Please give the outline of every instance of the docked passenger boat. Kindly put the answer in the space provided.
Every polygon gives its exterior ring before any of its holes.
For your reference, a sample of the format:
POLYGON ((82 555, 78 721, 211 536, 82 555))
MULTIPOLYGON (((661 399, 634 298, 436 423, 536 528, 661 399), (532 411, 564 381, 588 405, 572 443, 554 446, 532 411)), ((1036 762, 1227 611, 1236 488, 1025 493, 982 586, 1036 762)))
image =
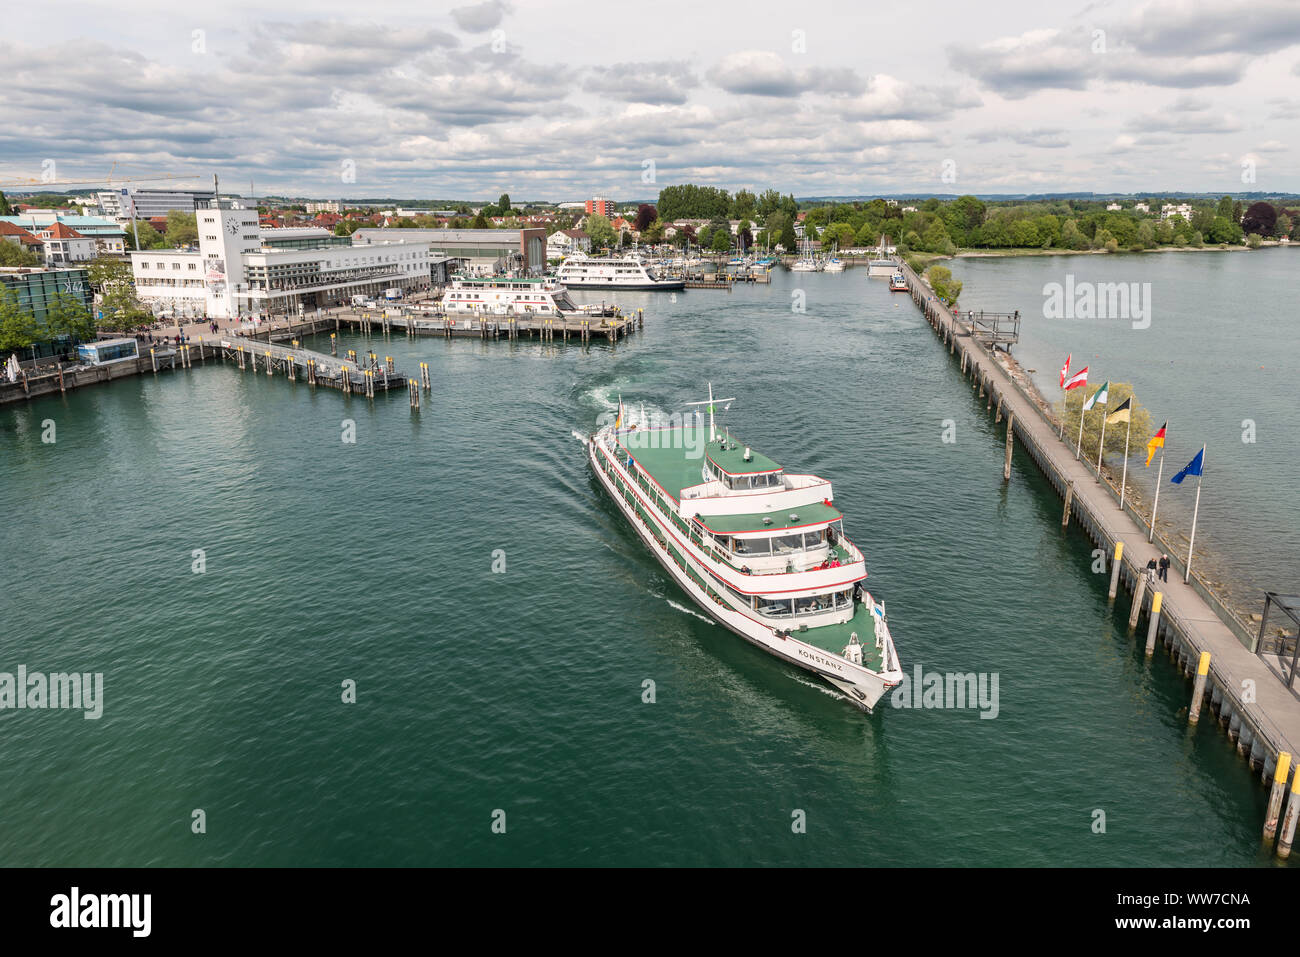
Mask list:
POLYGON ((662 429, 645 420, 629 423, 621 407, 617 420, 585 439, 590 464, 600 483, 665 570, 711 619, 775 656, 823 678, 868 712, 903 678, 883 606, 864 588, 867 575, 863 553, 844 534, 842 513, 835 507, 831 482, 811 474, 793 474, 715 426, 712 396, 708 404, 708 427, 686 424, 662 429))
POLYGON ((454 277, 442 296, 442 310, 449 315, 478 315, 560 317, 583 311, 570 298, 564 285, 550 278, 481 277, 454 277))
POLYGON ((634 256, 603 258, 593 258, 575 254, 565 259, 558 269, 555 279, 567 287, 575 289, 680 290, 685 287, 685 279, 662 278, 634 256))
POLYGON ((902 271, 893 273, 890 279, 889 288, 891 292, 908 292, 907 284, 902 271))

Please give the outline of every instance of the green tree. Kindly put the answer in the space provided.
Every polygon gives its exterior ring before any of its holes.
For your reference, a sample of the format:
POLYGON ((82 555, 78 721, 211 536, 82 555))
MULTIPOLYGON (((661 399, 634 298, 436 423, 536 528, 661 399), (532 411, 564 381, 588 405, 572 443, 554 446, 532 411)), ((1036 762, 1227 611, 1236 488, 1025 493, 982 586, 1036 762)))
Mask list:
POLYGON ((85 342, 94 339, 96 326, 93 316, 80 299, 59 292, 47 307, 46 326, 52 336, 66 335, 75 342, 85 342))
POLYGON ((137 222, 133 227, 126 230, 126 243, 129 248, 139 250, 166 248, 167 243, 162 234, 152 227, 148 222, 137 222), (136 243, 136 235, 138 235, 138 247, 136 243))
POLYGON ((1234 202, 1230 196, 1225 195, 1219 200, 1214 214, 1228 219, 1232 219, 1233 215, 1234 202))
POLYGON ((498 198, 497 207, 500 216, 508 216, 513 207, 509 195, 504 193, 498 198))
MULTIPOLYGON (((1123 455, 1127 431, 1130 437, 1129 456, 1145 455, 1145 440, 1152 434, 1149 412, 1137 401, 1131 383, 1123 382, 1111 382, 1108 389, 1108 400, 1105 406, 1099 404, 1083 415, 1082 455, 1095 463, 1102 429, 1102 420, 1126 400, 1132 398, 1131 427, 1123 423, 1109 423, 1106 428, 1105 445, 1107 454, 1123 455)), ((1072 442, 1077 441, 1081 408, 1085 400, 1096 391, 1095 387, 1088 386, 1067 391, 1063 400, 1056 403, 1057 414, 1062 416, 1065 434, 1072 442)))
POLYGON ((484 209, 480 209, 480 211, 475 215, 472 226, 473 229, 487 229, 492 228, 484 209))
POLYGON ((714 230, 710 247, 713 252, 718 253, 725 253, 731 249, 732 239, 729 229, 719 228, 714 230))
POLYGON ((951 269, 937 264, 931 266, 926 274, 931 286, 943 302, 948 305, 954 304, 958 299, 963 285, 961 281, 952 279, 951 269))
POLYGON ((795 233, 793 218, 786 216, 782 224, 779 236, 779 243, 783 248, 786 253, 794 253, 797 248, 797 237, 795 233))
POLYGON ((641 241, 653 245, 662 242, 667 223, 660 219, 656 219, 648 225, 645 229, 641 231, 641 241))
POLYGON ((41 257, 33 251, 16 242, 0 239, 0 266, 11 267, 26 267, 40 265, 41 257))
POLYGON ((1246 243, 1250 249, 1257 249, 1262 245, 1263 237, 1257 233, 1250 233, 1246 239, 1246 243))
POLYGON ((0 190, 0 216, 9 216, 14 214, 11 206, 4 193, 0 190))
POLYGON ((608 217, 598 214, 592 214, 587 217, 585 230, 590 237, 593 248, 604 248, 614 245, 617 240, 617 235, 608 217))
POLYGON ((170 210, 167 215, 167 223, 165 235, 167 244, 174 248, 184 245, 197 243, 199 239, 195 214, 188 214, 180 210, 170 210))
POLYGON ((41 337, 41 328, 34 315, 20 306, 16 293, 6 285, 0 285, 0 352, 9 352, 20 351, 34 345, 41 337))

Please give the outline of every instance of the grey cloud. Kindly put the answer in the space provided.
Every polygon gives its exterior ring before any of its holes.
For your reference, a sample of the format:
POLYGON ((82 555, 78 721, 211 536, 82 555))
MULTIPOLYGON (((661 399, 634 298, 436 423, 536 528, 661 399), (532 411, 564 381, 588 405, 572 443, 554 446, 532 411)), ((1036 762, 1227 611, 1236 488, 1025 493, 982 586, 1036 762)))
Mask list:
POLYGON ((807 92, 838 94, 862 93, 866 84, 853 70, 845 68, 822 68, 792 69, 775 53, 751 50, 730 54, 709 71, 708 78, 713 84, 730 93, 780 98, 793 98, 807 92))
POLYGON ((1291 0, 1220 0, 1210 3, 1170 2, 1150 3, 1121 28, 1127 40, 1144 53, 1161 55, 1198 56, 1226 53, 1266 54, 1300 43, 1300 5, 1291 0))
POLYGON ((510 9, 509 4, 500 0, 485 0, 485 2, 454 8, 449 12, 460 29, 467 32, 484 32, 498 26, 510 9))
POLYGON ((1010 141, 1019 145, 1043 148, 1064 148, 1070 144, 1065 137, 1065 130, 1059 128, 1013 129, 986 129, 972 134, 972 139, 980 143, 988 143, 1004 140, 1010 141))
POLYGON ((686 103, 690 90, 700 85, 697 77, 685 62, 658 62, 654 63, 623 63, 591 69, 583 87, 585 91, 626 102, 660 105, 686 103))

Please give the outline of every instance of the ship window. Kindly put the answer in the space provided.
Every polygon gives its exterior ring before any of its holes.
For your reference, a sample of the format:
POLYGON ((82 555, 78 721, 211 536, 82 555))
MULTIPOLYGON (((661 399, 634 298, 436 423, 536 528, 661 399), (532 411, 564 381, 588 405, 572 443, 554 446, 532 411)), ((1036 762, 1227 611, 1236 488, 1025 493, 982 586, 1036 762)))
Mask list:
POLYGON ((771 540, 767 538, 735 538, 733 551, 735 555, 754 556, 765 556, 771 554, 770 547, 771 540))
POLYGON ((790 599, 775 599, 760 597, 758 611, 766 617, 789 617, 792 613, 790 599))
POLYGON ((824 538, 825 529, 817 531, 804 533, 805 548, 811 549, 820 547, 825 544, 824 538))
POLYGON ((803 537, 801 532, 793 534, 774 537, 772 540, 773 546, 773 553, 778 555, 787 554, 803 550, 803 537))

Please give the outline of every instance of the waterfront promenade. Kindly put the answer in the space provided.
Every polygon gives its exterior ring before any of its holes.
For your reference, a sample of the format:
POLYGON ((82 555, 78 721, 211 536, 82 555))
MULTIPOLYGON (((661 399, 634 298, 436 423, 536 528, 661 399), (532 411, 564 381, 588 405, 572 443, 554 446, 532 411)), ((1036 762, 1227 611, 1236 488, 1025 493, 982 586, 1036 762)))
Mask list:
MULTIPOLYGON (((1009 355, 988 348, 972 335, 972 329, 937 299, 928 284, 907 266, 901 265, 912 297, 963 370, 998 411, 998 418, 1008 418, 1008 427, 1066 500, 1067 520, 1072 514, 1114 564, 1115 543, 1123 542, 1119 579, 1134 593, 1134 602, 1147 609, 1153 590, 1162 593, 1155 630, 1165 639, 1186 673, 1195 673, 1202 651, 1210 654, 1207 695, 1212 709, 1241 753, 1270 777, 1280 752, 1300 757, 1300 702, 1213 608, 1205 587, 1193 577, 1193 584, 1183 583, 1184 554, 1176 554, 1162 542, 1147 543, 1148 527, 1127 509, 1121 509, 1109 485, 1099 478, 1092 464, 1076 458, 1045 413, 1041 400, 1015 380, 1009 355), (1169 582, 1157 581, 1152 589, 1142 581, 1148 561, 1163 554, 1168 553, 1173 564, 1169 582)), ((1131 627, 1140 616, 1130 614, 1131 627)))

